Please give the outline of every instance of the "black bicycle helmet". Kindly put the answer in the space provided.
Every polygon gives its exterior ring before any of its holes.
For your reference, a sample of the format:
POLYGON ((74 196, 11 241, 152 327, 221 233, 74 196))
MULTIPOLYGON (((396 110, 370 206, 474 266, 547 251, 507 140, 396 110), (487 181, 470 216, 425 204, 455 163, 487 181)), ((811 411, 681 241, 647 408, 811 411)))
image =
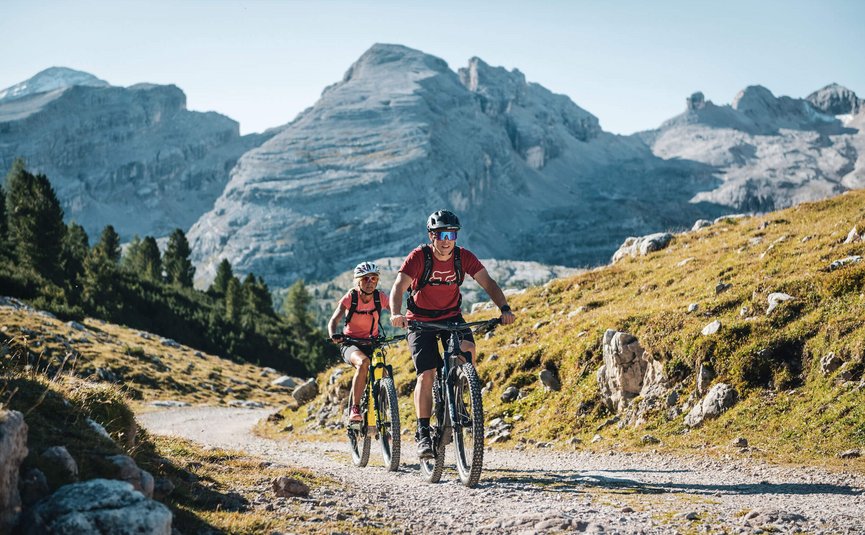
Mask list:
POLYGON ((453 212, 446 210, 439 210, 429 216, 427 224, 427 230, 430 231, 445 229, 455 229, 459 230, 461 227, 458 217, 453 212))

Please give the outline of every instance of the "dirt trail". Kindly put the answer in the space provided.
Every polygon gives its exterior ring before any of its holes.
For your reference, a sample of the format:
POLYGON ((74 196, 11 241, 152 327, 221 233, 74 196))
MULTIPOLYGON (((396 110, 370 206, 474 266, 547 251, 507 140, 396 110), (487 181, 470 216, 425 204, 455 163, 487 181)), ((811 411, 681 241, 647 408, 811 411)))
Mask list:
POLYGON ((392 528, 410 533, 526 533, 569 532, 610 533, 756 533, 773 530, 784 533, 865 533, 865 477, 851 473, 834 473, 812 468, 784 468, 742 459, 721 460, 695 456, 687 459, 655 454, 592 453, 541 449, 486 451, 482 480, 475 490, 461 486, 449 451, 443 482, 431 485, 421 481, 413 442, 405 434, 401 471, 385 472, 375 441, 369 466, 361 470, 352 466, 346 442, 305 442, 273 441, 250 435, 249 428, 272 411, 211 407, 191 407, 155 411, 139 415, 140 422, 153 433, 179 435, 206 445, 242 450, 278 463, 311 469, 342 482, 345 487, 335 496, 327 496, 319 505, 337 510, 364 509, 366 525, 392 528))

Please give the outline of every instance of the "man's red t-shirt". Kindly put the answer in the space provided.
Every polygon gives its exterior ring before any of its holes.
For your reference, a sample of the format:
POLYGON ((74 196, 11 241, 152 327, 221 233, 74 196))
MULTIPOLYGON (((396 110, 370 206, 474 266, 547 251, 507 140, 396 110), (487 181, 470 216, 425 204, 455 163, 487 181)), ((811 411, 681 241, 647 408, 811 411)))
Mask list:
MULTIPOLYGON (((418 308, 433 310, 446 310, 456 308, 459 301, 460 293, 459 286, 455 284, 445 285, 431 285, 427 284, 413 297, 418 308)), ((403 263, 399 271, 405 274, 413 279, 411 290, 413 294, 416 289, 424 270, 424 255, 422 250, 419 246, 409 254, 403 263)), ((445 282, 457 280, 453 256, 449 260, 441 261, 432 254, 433 266, 429 282, 438 281, 445 282)), ((476 256, 465 248, 461 248, 461 264, 465 273, 473 277, 485 268, 476 256)), ((435 318, 417 315, 409 311, 405 314, 409 320, 434 321, 448 318, 458 315, 460 311, 455 311, 435 318)))

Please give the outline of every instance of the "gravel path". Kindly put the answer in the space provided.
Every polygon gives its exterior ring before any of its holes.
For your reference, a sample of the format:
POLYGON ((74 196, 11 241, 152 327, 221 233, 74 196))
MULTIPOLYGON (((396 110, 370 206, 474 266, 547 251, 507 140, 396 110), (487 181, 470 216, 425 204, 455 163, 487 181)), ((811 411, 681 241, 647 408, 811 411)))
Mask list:
POLYGON ((404 434, 401 471, 390 473, 385 470, 375 441, 367 469, 353 467, 346 442, 298 442, 266 440, 249 434, 249 428, 272 411, 211 407, 192 407, 156 411, 137 416, 152 433, 180 435, 206 445, 242 450, 277 463, 307 468, 342 482, 344 489, 317 502, 322 507, 363 509, 367 526, 397 528, 396 532, 434 534, 443 533, 531 533, 564 532, 610 533, 865 533, 865 477, 852 473, 836 473, 810 468, 784 468, 739 458, 724 460, 694 456, 688 459, 656 454, 595 453, 548 450, 494 450, 485 452, 484 470, 479 487, 469 490, 460 484, 449 449, 445 473, 439 484, 428 484, 421 480, 413 442, 404 434))

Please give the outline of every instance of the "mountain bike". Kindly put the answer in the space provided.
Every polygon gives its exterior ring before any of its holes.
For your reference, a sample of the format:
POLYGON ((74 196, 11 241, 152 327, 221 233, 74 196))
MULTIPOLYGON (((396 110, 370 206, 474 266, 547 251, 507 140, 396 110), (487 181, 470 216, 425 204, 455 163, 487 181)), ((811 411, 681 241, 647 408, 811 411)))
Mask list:
POLYGON ((469 354, 460 350, 461 332, 471 328, 475 333, 490 332, 500 323, 499 317, 490 320, 470 323, 409 321, 409 331, 449 331, 449 336, 441 366, 437 368, 433 388, 433 408, 430 421, 430 429, 433 454, 432 459, 420 459, 421 474, 427 482, 434 483, 439 481, 443 470, 446 445, 453 441, 455 445, 456 464, 460 479, 465 486, 472 487, 479 481, 483 464, 484 442, 484 420, 480 381, 469 354), (464 357, 466 362, 459 364, 459 357, 464 357))
MULTIPOLYGON (((388 471, 395 471, 399 468, 400 452, 400 423, 398 403, 392 368, 386 361, 385 347, 405 339, 407 335, 400 335, 389 338, 382 337, 370 338, 343 337, 342 342, 346 344, 372 347, 372 353, 365 387, 361 398, 357 404, 363 417, 362 422, 350 422, 347 431, 353 464, 359 467, 364 467, 368 464, 370 452, 371 435, 380 441, 383 459, 388 471)), ((353 391, 349 393, 349 408, 355 403, 353 391)))

